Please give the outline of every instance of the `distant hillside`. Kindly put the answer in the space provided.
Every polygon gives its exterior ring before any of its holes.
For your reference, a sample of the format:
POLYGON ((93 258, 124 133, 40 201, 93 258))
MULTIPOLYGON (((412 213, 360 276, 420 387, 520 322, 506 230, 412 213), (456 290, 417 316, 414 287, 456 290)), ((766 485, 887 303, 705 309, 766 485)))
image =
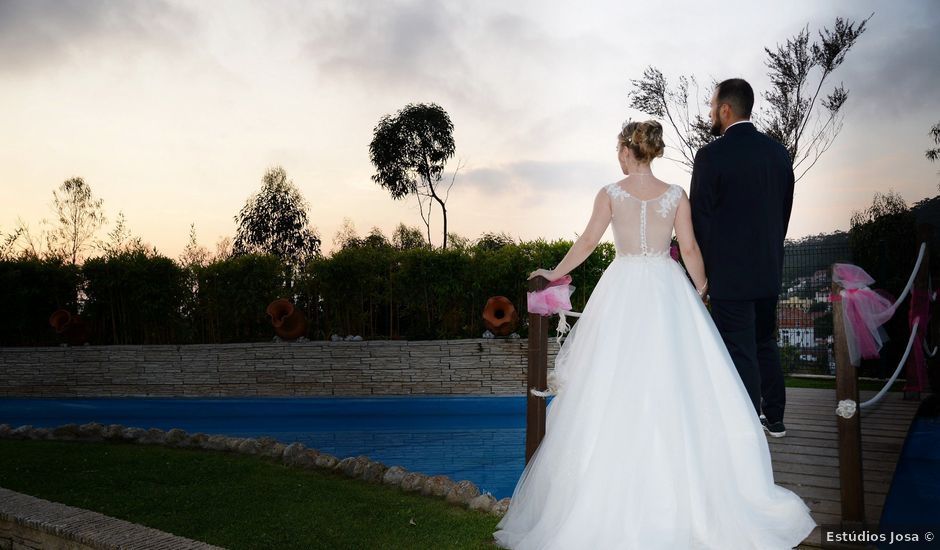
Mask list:
POLYGON ((836 247, 838 246, 847 247, 848 243, 849 233, 844 231, 836 231, 832 233, 824 233, 806 236, 798 239, 787 239, 785 242, 785 249, 791 249, 796 250, 802 247, 814 247, 825 246, 836 247))
MULTIPOLYGON (((821 269, 828 269, 832 263, 841 262, 853 263, 852 252, 849 243, 849 232, 837 231, 832 233, 807 236, 799 239, 788 239, 785 243, 783 284, 788 284, 802 277, 809 277, 821 269)), ((934 232, 930 247, 933 252, 931 256, 931 265, 937 265, 940 260, 940 195, 917 202, 911 208, 917 223, 928 223, 934 226, 934 232)))
POLYGON ((911 209, 914 211, 918 223, 930 223, 936 227, 940 227, 940 195, 934 197, 925 199, 914 204, 911 209))
POLYGON ((934 229, 929 246, 931 251, 930 258, 931 271, 935 274, 940 270, 940 195, 926 199, 914 204, 912 207, 917 223, 927 223, 932 225, 934 229))
POLYGON ((849 233, 842 231, 838 231, 833 233, 813 235, 794 240, 786 240, 784 248, 784 260, 783 279, 785 286, 802 277, 809 277, 819 270, 827 270, 831 264, 839 262, 852 263, 852 257, 849 245, 849 233))

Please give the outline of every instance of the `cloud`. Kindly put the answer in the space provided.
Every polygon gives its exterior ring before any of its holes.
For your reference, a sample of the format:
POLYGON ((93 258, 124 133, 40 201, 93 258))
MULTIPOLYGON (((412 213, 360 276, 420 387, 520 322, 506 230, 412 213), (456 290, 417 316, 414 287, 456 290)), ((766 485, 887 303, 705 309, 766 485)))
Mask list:
POLYGON ((540 196, 544 194, 562 193, 572 189, 580 190, 598 187, 610 178, 611 170, 609 164, 587 161, 548 161, 527 160, 510 163, 502 166, 472 169, 462 174, 458 174, 457 185, 477 190, 480 194, 489 195, 540 196))
POLYGON ((438 93, 465 99, 484 92, 467 75, 471 73, 470 59, 461 39, 468 29, 468 21, 457 7, 447 3, 422 0, 414 2, 345 3, 319 13, 311 25, 312 36, 303 50, 313 59, 319 73, 328 77, 348 79, 382 93, 393 87, 421 88, 431 94, 438 93))
POLYGON ((561 34, 552 32, 544 20, 527 13, 520 15, 507 10, 521 9, 516 5, 480 4, 467 5, 429 0, 392 0, 375 3, 348 2, 328 7, 319 7, 306 14, 307 38, 302 54, 327 84, 332 80, 373 91, 376 98, 405 95, 419 101, 447 102, 487 120, 512 118, 531 108, 533 102, 551 104, 560 100, 585 102, 581 93, 569 94, 570 89, 583 90, 592 76, 599 49, 605 51, 606 39, 587 33, 561 34))
POLYGON ((886 113, 896 116, 922 109, 936 111, 937 105, 936 97, 940 87, 940 70, 936 58, 940 48, 940 10, 934 2, 902 3, 892 7, 904 12, 884 16, 877 12, 868 24, 868 28, 848 56, 842 71, 837 71, 832 77, 851 82, 849 104, 856 100, 860 109, 867 115, 886 113))
POLYGON ((0 0, 0 72, 21 73, 90 56, 98 56, 114 53, 126 53, 128 49, 172 46, 185 36, 192 34, 196 23, 190 15, 164 1, 149 1, 115 2, 103 0, 0 0))

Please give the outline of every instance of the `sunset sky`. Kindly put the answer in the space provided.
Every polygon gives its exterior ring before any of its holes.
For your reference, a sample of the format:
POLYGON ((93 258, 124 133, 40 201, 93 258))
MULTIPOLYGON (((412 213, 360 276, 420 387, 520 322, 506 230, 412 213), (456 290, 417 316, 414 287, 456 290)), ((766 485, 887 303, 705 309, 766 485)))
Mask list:
MULTIPOLYGON (((929 128, 940 120, 940 3, 933 1, 662 2, 342 1, 183 1, 0 0, 0 231, 9 232, 20 218, 34 227, 51 215, 52 191, 66 179, 78 175, 90 184, 112 222, 122 210, 132 232, 173 258, 181 253, 193 222, 201 244, 211 249, 220 237, 235 235, 234 217, 271 166, 282 165, 310 204, 309 217, 329 253, 334 234, 348 217, 362 234, 375 225, 388 234, 399 222, 422 225, 414 198, 396 201, 372 181, 368 147, 376 121, 410 102, 436 102, 448 111, 455 126, 456 154, 449 169, 463 163, 448 201, 450 231, 474 238, 487 231, 504 231, 522 239, 574 237, 584 229, 596 189, 621 177, 615 155, 615 136, 624 118, 645 118, 627 107, 631 80, 653 64, 670 77, 694 73, 702 83, 734 76, 746 77, 758 92, 767 88, 764 46, 775 46, 808 25, 813 34, 839 16, 861 21, 874 11, 869 27, 833 78, 850 90, 843 129, 833 146, 797 187, 789 238, 848 228, 850 212, 869 205, 873 192, 893 188, 911 203, 937 194, 939 164, 925 160, 929 128)), ((689 176, 679 165, 661 159, 652 166, 660 177, 688 188, 689 176)), ((435 211, 432 228, 435 244, 440 244, 440 215, 435 211)))

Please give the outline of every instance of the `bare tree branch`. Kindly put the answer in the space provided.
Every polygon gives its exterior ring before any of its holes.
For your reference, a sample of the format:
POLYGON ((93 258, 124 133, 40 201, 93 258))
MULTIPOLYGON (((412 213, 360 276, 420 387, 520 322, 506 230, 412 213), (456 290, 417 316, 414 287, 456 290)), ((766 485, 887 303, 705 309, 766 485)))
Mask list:
MULTIPOLYGON (((848 92, 841 83, 823 98, 823 93, 831 75, 836 71, 867 26, 873 14, 858 23, 838 17, 832 26, 818 31, 818 39, 811 41, 808 25, 774 49, 764 48, 771 85, 762 95, 768 105, 753 118, 759 128, 787 148, 795 171, 800 171, 797 181, 807 173, 830 147, 842 128, 842 109, 848 98, 848 92), (811 84, 813 73, 818 79, 811 84)), ((698 85, 694 76, 680 76, 675 84, 670 84, 657 68, 648 66, 640 79, 631 79, 632 88, 628 95, 630 107, 665 121, 672 133, 670 147, 679 153, 679 158, 666 157, 691 171, 697 150, 715 139, 709 134, 710 123, 701 113, 698 85), (690 96, 696 102, 696 115, 692 115, 690 96), (689 95, 693 87, 695 91, 694 96, 689 95)), ((940 155, 939 147, 932 158, 940 155)))

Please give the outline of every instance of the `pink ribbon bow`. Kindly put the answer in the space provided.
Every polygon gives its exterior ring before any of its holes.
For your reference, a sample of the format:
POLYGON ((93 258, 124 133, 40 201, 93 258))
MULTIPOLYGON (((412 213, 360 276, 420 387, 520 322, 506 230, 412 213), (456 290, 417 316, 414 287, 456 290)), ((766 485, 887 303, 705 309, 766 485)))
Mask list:
POLYGON ((535 291, 527 292, 527 309, 529 313, 537 314, 545 316, 551 315, 563 311, 571 311, 570 295, 574 292, 575 287, 569 284, 572 280, 571 275, 566 275, 550 283, 546 288, 540 291, 535 291))
POLYGON ((892 318, 897 306, 892 297, 885 291, 869 289, 868 285, 874 283, 874 279, 861 268, 851 264, 837 264, 833 268, 833 280, 844 288, 842 299, 847 343, 849 350, 850 360, 853 365, 858 365, 861 358, 877 358, 886 336, 881 326, 892 318))

